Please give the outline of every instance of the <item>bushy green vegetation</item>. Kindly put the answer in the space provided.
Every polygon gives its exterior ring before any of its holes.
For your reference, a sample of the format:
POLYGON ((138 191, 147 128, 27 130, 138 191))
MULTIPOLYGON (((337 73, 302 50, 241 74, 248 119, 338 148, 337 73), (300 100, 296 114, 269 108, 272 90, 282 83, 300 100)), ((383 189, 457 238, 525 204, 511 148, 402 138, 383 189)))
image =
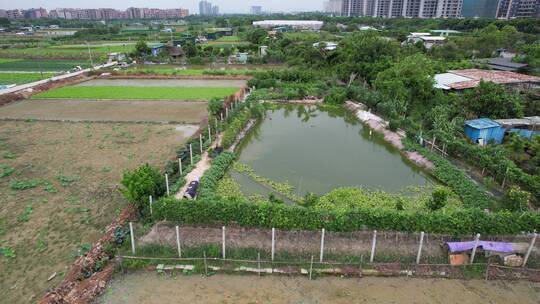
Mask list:
POLYGON ((206 199, 210 199, 214 198, 220 179, 224 177, 226 170, 231 166, 233 162, 236 157, 235 154, 227 151, 225 151, 212 160, 212 164, 210 168, 204 174, 201 178, 200 183, 198 190, 198 196, 197 198, 202 200, 206 199))
POLYGON ((131 171, 125 172, 121 182, 124 188, 121 191, 126 199, 136 205, 141 212, 149 208, 148 204, 149 196, 159 197, 165 193, 165 179, 158 169, 154 168, 147 164, 131 171))
POLYGON ((230 147, 235 141, 237 136, 244 128, 250 119, 251 117, 251 112, 246 108, 241 110, 237 116, 235 116, 231 123, 227 127, 223 135, 222 142, 222 146, 226 148, 230 147))
POLYGON ((104 62, 107 58, 107 53, 118 52, 130 53, 133 49, 133 45, 57 45, 55 46, 46 47, 16 48, 12 48, 0 49, 0 57, 15 58, 42 59, 80 59, 85 60, 89 59, 88 47, 93 59, 97 62, 104 62))
POLYGON ((357 208, 340 211, 325 210, 265 202, 255 203, 238 200, 228 201, 223 199, 209 200, 202 199, 194 201, 178 200, 171 198, 164 198, 157 203, 154 212, 154 219, 159 220, 167 220, 184 224, 195 224, 226 225, 235 224, 245 227, 257 227, 285 229, 301 229, 314 230, 324 228, 331 231, 355 231, 368 228, 372 229, 402 231, 423 231, 431 233, 444 233, 456 235, 469 235, 473 233, 481 233, 487 235, 513 234, 540 229, 540 215, 535 212, 502 212, 490 214, 478 209, 468 209, 448 211, 443 210, 426 212, 422 211, 402 211, 379 208, 357 208))
POLYGON ((209 88, 197 87, 133 87, 127 86, 123 87, 113 86, 69 86, 43 92, 32 96, 37 99, 44 98, 54 99, 58 98, 77 99, 100 99, 105 100, 116 99, 120 100, 124 99, 133 100, 171 100, 204 101, 218 97, 222 98, 233 94, 239 89, 232 87, 213 87, 209 88))

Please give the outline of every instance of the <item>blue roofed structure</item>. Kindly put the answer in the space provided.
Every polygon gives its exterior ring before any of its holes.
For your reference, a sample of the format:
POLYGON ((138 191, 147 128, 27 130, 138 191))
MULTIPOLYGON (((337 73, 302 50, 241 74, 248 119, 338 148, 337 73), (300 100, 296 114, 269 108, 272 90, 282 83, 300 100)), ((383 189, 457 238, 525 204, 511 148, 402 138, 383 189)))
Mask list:
POLYGON ((472 141, 479 144, 484 145, 488 143, 493 142, 500 144, 502 143, 505 133, 504 127, 495 121, 487 118, 481 118, 479 119, 469 120, 465 122, 465 128, 464 132, 467 137, 472 141))

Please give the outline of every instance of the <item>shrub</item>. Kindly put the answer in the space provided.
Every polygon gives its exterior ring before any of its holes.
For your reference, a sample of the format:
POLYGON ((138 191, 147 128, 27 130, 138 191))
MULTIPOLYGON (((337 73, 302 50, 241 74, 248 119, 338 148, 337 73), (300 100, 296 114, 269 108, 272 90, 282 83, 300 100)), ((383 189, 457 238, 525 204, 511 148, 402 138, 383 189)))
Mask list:
POLYGON ((324 99, 324 103, 336 105, 344 104, 347 98, 347 93, 346 89, 338 87, 334 87, 329 91, 328 95, 326 95, 324 99))
POLYGON ((530 232, 540 229, 540 215, 536 212, 510 212, 486 213, 479 209, 441 210, 433 212, 417 211, 400 211, 388 209, 372 208, 360 208, 338 211, 319 210, 292 205, 263 202, 254 203, 240 200, 229 201, 222 199, 200 199, 195 201, 179 200, 169 197, 160 199, 155 205, 154 216, 156 220, 167 220, 184 224, 221 225, 235 224, 244 227, 315 230, 325 228, 330 231, 344 232, 361 230, 367 228, 372 229, 414 232, 422 231, 430 233, 442 233, 456 235, 469 235, 473 233, 478 233, 489 235, 514 234, 524 232, 530 232))
POLYGON ((529 192, 521 190, 518 186, 512 186, 506 194, 505 198, 506 208, 512 211, 520 211, 527 210, 531 198, 531 194, 529 192))
POLYGON ((208 106, 208 112, 212 115, 218 115, 223 109, 224 100, 220 98, 213 98, 209 101, 208 106))
POLYGON ((212 198, 216 195, 216 191, 219 181, 222 179, 230 165, 231 165, 235 158, 235 154, 227 151, 223 152, 213 160, 211 166, 204 174, 201 178, 199 187, 198 192, 198 199, 207 199, 212 198))
POLYGON ((124 187, 121 191, 126 199, 136 205, 141 212, 146 209, 148 205, 147 203, 150 195, 157 198, 165 193, 165 183, 164 176, 160 173, 158 169, 152 167, 148 164, 146 164, 132 171, 126 171, 123 176, 121 183, 124 187))
POLYGON ((438 187, 433 191, 431 199, 427 201, 426 207, 431 210, 434 211, 441 209, 446 205, 448 197, 450 196, 450 191, 445 187, 438 187))
POLYGON ((227 127, 223 135, 222 144, 223 147, 226 148, 230 147, 234 142, 237 136, 243 129, 248 122, 250 118, 250 113, 249 109, 244 109, 234 117, 230 124, 227 127))

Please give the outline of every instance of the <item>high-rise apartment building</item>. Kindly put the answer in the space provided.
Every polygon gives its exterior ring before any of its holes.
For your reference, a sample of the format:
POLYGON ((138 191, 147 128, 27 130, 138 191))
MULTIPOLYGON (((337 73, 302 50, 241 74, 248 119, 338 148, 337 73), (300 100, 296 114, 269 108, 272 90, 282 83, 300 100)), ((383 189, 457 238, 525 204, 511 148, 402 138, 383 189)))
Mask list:
POLYGON ((331 0, 323 2, 323 6, 324 12, 327 13, 337 15, 341 15, 342 5, 342 0, 331 0))
POLYGON ((253 15, 261 15, 262 13, 262 6, 251 6, 250 9, 250 13, 253 15))
POLYGON ((212 5, 212 3, 205 0, 199 2, 199 15, 204 16, 215 16, 219 15, 219 7, 216 5, 212 5))
POLYGON ((463 3, 461 15, 467 18, 493 18, 496 16, 498 4, 499 4, 499 0, 464 0, 463 3))
POLYGON ((499 3, 496 14, 496 18, 506 19, 519 18, 523 18, 540 17, 540 0, 500 0, 499 3))
POLYGON ((460 17, 463 0, 343 0, 341 12, 342 16, 367 16, 389 18, 400 17, 423 18, 431 18, 435 17, 448 18, 456 18, 460 17))

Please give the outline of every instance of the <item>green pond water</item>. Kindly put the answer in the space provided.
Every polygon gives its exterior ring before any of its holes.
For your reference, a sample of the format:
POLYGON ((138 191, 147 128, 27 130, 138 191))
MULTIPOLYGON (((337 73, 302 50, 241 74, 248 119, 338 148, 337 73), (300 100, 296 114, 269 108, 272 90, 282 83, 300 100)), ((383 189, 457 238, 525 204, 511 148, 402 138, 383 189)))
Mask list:
MULTIPOLYGON (((385 142, 381 136, 375 133, 370 136, 370 129, 362 124, 354 115, 344 109, 309 106, 292 106, 288 105, 269 110, 265 119, 254 127, 243 141, 237 152, 239 153, 239 162, 249 165, 259 175, 278 182, 286 182, 295 188, 294 193, 301 196, 309 192, 323 194, 337 187, 350 186, 357 186, 397 193, 409 186, 422 186, 437 183, 427 173, 421 170, 400 155, 399 151, 385 142)), ((247 176, 233 171, 230 175, 238 181, 244 194, 249 195, 261 194, 265 196, 270 193, 269 189, 255 182, 247 176)))

